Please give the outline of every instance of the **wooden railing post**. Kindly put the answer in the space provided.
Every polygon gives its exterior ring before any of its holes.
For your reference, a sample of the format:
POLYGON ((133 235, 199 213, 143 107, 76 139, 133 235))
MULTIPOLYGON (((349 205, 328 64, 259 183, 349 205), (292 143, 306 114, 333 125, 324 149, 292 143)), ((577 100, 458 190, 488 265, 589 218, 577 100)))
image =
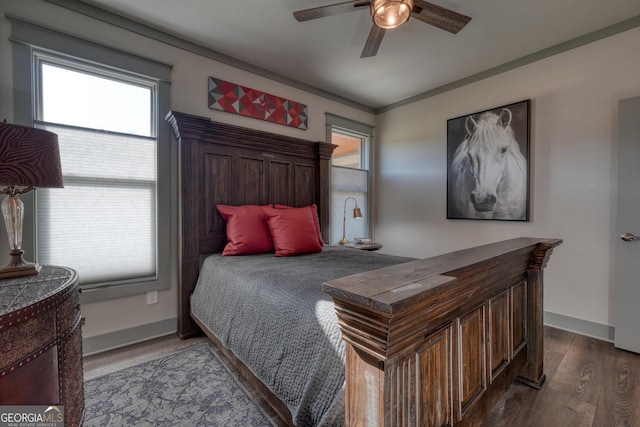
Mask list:
POLYGON ((560 242, 551 241, 538 244, 537 248, 533 250, 527 272, 528 289, 527 300, 527 365, 516 379, 520 382, 537 389, 540 389, 546 378, 543 370, 544 348, 544 326, 543 317, 544 313, 543 302, 543 271, 547 264, 554 247, 558 246, 560 242))

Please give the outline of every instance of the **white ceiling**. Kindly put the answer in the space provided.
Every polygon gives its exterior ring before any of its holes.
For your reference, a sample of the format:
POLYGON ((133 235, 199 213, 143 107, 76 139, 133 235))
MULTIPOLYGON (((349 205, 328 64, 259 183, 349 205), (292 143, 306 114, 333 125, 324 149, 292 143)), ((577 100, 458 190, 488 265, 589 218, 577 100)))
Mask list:
POLYGON ((376 57, 361 59, 360 55, 372 23, 367 9, 300 23, 292 17, 293 11, 341 2, 340 0, 82 0, 283 76, 374 108, 379 108, 434 89, 461 79, 640 15, 640 0, 431 0, 437 4, 473 18, 462 31, 454 35, 414 19, 398 29, 388 30, 376 57))

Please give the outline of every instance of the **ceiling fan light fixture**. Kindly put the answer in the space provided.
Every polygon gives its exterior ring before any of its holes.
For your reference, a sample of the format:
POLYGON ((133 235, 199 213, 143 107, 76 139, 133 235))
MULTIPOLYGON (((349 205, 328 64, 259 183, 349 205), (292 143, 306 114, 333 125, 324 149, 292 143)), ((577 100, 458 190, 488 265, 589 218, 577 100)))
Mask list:
POLYGON ((386 30, 396 28, 407 22, 411 14, 413 7, 413 0, 373 0, 371 3, 371 12, 374 23, 378 27, 386 30))

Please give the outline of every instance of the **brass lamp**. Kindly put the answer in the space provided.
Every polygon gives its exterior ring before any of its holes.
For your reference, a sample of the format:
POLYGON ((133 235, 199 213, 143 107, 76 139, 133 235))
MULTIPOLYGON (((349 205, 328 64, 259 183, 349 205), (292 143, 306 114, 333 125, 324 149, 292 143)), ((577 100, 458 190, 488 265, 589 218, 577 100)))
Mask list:
POLYGON ((343 222, 343 234, 342 239, 338 242, 341 246, 349 243, 349 241, 346 237, 346 206, 349 199, 353 200, 355 204, 353 211, 353 218, 362 218, 362 214, 360 209, 357 205, 357 202, 355 198, 350 196, 346 198, 344 203, 343 222))
POLYGON ((63 183, 57 134, 40 129, 11 124, 5 121, 0 124, 0 194, 7 194, 2 203, 2 211, 7 231, 10 247, 10 262, 4 267, 0 269, 0 278, 6 278, 22 276, 37 275, 42 267, 37 264, 28 262, 23 259, 22 240, 22 232, 24 205, 18 196, 29 192, 37 187, 63 187, 63 183))
POLYGON ((372 0, 370 6, 374 24, 384 30, 396 28, 406 23, 411 15, 413 7, 413 0, 372 0))

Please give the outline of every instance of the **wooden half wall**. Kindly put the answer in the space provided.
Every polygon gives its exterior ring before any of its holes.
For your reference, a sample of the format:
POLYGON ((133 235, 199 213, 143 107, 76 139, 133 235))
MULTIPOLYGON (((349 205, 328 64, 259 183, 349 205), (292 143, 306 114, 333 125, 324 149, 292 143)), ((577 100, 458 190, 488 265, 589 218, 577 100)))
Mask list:
POLYGON ((554 247, 562 242, 557 239, 517 238, 333 280, 324 285, 324 291, 333 297, 346 347, 346 426, 451 426, 478 425, 516 379, 539 389, 545 378, 543 370, 543 270, 554 247))

